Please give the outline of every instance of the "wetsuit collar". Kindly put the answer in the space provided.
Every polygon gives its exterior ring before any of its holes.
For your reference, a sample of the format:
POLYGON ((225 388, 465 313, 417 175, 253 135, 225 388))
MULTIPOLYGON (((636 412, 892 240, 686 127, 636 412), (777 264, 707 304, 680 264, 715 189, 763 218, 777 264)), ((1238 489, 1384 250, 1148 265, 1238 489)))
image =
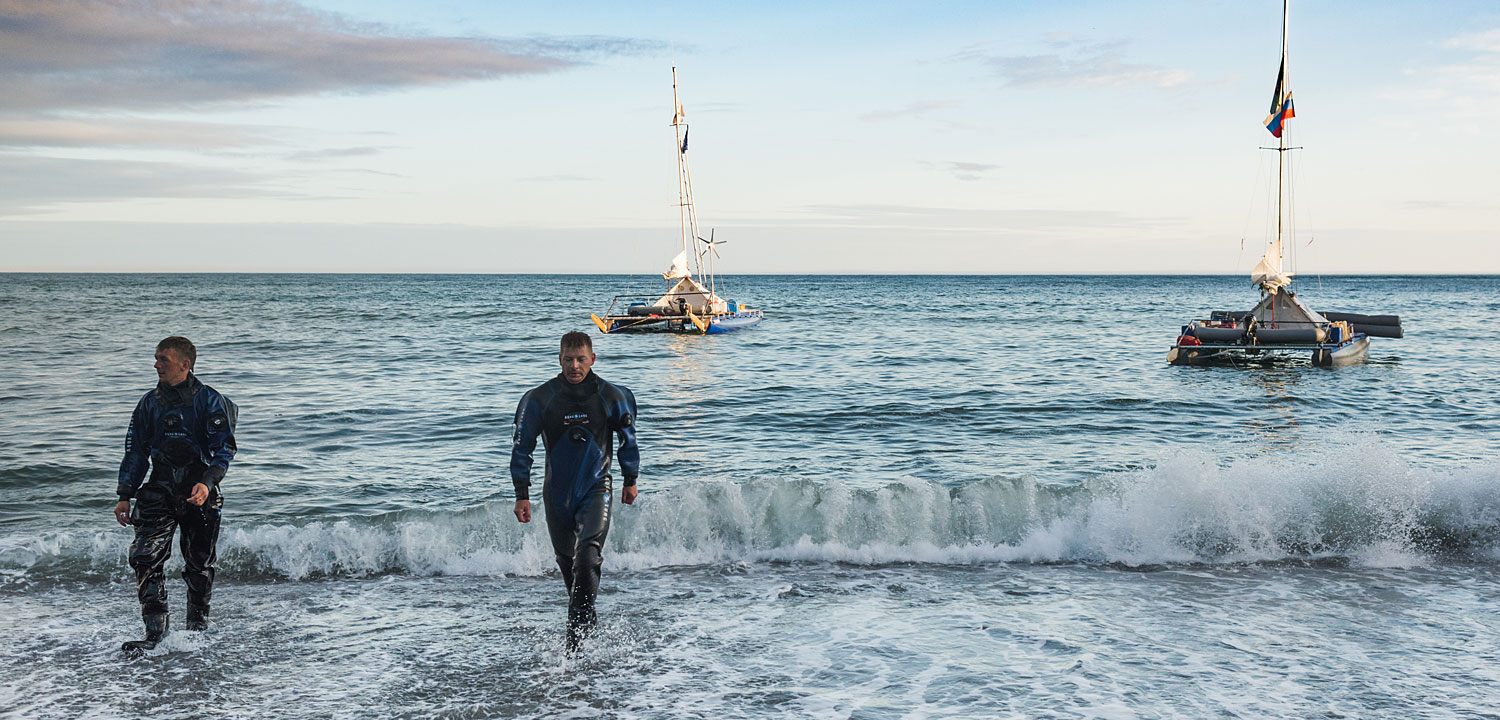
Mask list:
POLYGON ((159 400, 168 407, 172 407, 190 404, 197 391, 204 385, 190 372, 187 378, 176 386, 168 385, 163 381, 158 383, 155 391, 159 400))
POLYGON ((596 387, 599 381, 598 377, 591 369, 582 381, 576 384, 569 383, 564 373, 558 373, 557 378, 565 388, 575 388, 579 390, 590 390, 596 387))

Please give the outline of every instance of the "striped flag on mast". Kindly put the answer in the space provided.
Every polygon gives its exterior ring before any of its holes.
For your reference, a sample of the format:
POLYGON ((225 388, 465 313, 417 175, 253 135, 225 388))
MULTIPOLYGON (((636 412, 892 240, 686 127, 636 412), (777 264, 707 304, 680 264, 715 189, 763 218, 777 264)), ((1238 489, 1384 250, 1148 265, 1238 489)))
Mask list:
POLYGON ((1282 63, 1278 76, 1269 114, 1264 121, 1266 128, 1273 136, 1278 138, 1282 137, 1284 120, 1295 117, 1292 93, 1285 86, 1285 59, 1283 55, 1282 63))

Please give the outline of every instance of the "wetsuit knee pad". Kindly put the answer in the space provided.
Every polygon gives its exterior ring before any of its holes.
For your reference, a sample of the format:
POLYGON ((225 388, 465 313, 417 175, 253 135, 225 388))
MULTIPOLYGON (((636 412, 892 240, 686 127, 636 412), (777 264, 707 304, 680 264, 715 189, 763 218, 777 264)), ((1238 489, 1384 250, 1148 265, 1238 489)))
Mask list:
POLYGON ((144 533, 138 534, 130 547, 128 555, 128 563, 132 568, 141 569, 151 569, 163 564, 170 553, 171 533, 165 533, 153 532, 148 534, 144 533))
POLYGON ((597 568, 602 566, 602 553, 601 549, 597 544, 591 543, 587 543, 578 548, 577 556, 575 561, 578 566, 585 568, 597 568))

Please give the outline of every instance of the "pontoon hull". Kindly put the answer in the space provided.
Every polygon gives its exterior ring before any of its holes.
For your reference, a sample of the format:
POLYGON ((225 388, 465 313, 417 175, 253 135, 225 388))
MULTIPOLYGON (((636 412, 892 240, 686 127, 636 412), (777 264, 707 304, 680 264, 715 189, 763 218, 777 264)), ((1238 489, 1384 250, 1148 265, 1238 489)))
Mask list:
POLYGON ((1331 350, 1322 350, 1315 352, 1313 360, 1315 364, 1322 366, 1344 366, 1363 362, 1366 358, 1369 344, 1368 336, 1357 336, 1351 341, 1331 350))
POLYGON ((714 316, 710 322, 706 334, 713 334, 723 333, 750 327, 759 323, 764 318, 761 310, 749 310, 745 311, 714 316))
POLYGON ((592 320, 604 334, 643 333, 719 334, 754 326, 763 320, 763 312, 759 310, 745 310, 739 312, 705 316, 691 316, 677 315, 669 316, 591 315, 592 320))
POLYGON ((1310 359, 1313 365, 1324 367, 1344 366, 1363 362, 1367 355, 1369 340, 1365 335, 1357 335, 1343 343, 1297 344, 1220 345, 1216 344, 1188 345, 1173 345, 1166 358, 1169 364, 1182 366, 1235 365, 1250 363, 1265 363, 1302 353, 1310 353, 1310 359))

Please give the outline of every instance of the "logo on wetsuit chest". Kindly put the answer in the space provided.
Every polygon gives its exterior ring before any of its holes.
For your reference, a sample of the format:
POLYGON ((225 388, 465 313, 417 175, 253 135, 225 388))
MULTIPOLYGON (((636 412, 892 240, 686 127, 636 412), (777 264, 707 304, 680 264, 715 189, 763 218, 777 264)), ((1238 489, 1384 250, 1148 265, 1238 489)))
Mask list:
POLYGON ((586 412, 573 412, 562 417, 563 425, 567 430, 569 438, 575 442, 588 442, 591 438, 591 431, 588 430, 589 416, 586 412))

